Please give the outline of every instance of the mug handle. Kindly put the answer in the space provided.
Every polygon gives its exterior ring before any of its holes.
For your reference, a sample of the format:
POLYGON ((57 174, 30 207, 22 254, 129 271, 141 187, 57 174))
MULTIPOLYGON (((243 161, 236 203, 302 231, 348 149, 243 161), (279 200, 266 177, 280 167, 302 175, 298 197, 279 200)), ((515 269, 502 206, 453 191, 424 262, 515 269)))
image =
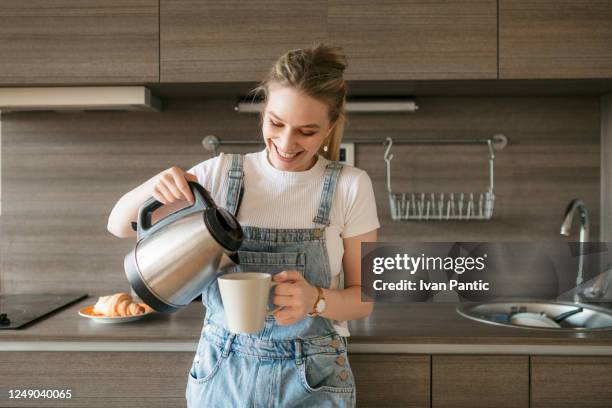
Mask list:
MULTIPOLYGON (((276 312, 284 308, 282 307, 284 306, 279 306, 274 309, 275 310, 269 311, 268 310, 267 315, 272 315, 276 312)), ((279 284, 279 282, 275 282, 271 281, 270 288, 272 288, 277 285, 279 284)))

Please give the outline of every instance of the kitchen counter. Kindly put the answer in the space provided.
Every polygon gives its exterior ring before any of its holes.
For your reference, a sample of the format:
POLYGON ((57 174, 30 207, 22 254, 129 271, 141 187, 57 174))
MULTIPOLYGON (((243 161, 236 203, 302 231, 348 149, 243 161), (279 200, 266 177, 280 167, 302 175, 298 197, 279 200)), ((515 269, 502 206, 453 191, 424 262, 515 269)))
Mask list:
MULTIPOLYGON (((478 354, 560 354, 583 355, 612 355, 612 330, 582 333, 560 332, 502 327, 484 324, 461 317, 456 313, 454 304, 377 304, 372 315, 365 319, 350 322, 349 352, 356 353, 478 354)), ((79 309, 95 302, 96 297, 89 297, 19 330, 0 330, 0 349, 7 351, 42 350, 75 351, 195 351, 202 327, 204 308, 198 300, 185 308, 173 314, 154 314, 134 322, 119 324, 100 324, 77 315, 79 309)))

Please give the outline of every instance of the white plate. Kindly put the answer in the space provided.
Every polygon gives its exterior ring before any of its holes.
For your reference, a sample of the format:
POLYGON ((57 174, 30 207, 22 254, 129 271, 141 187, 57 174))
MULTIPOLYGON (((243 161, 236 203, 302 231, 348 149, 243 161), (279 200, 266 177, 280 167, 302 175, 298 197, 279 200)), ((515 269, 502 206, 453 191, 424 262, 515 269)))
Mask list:
MULTIPOLYGON (((90 305, 80 309, 78 313, 80 316, 91 319, 96 322, 101 323, 122 323, 129 322, 140 319, 156 312, 148 306, 145 307, 146 312, 142 314, 131 316, 122 317, 120 316, 112 317, 100 315, 93 312, 94 305, 90 305)), ((144 303, 140 305, 145 306, 144 303)))
POLYGON ((558 323, 546 316, 541 314, 525 312, 526 313, 517 313, 512 315, 510 319, 511 323, 524 326, 538 327, 555 328, 559 328, 561 327, 558 323))

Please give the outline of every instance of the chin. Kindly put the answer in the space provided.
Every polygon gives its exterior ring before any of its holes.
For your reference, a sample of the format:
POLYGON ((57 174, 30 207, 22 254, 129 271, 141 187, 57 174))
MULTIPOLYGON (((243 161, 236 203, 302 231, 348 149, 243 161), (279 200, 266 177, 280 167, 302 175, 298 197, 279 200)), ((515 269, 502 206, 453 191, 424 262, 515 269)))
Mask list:
POLYGON ((300 168, 302 162, 298 163, 289 163, 283 162, 275 158, 273 158, 273 164, 277 169, 285 171, 293 171, 296 169, 300 168))

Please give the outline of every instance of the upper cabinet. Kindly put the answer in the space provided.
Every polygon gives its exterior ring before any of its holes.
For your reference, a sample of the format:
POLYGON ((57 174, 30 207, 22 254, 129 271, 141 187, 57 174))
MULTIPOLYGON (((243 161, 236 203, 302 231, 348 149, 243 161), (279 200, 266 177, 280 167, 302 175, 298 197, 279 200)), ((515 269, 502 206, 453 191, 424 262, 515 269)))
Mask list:
POLYGON ((259 81, 264 77, 273 62, 288 49, 311 46, 316 41, 342 46, 349 60, 348 79, 361 80, 430 79, 497 79, 497 0, 460 0, 445 2, 404 1, 338 0, 304 2, 300 0, 271 2, 262 0, 231 2, 216 0, 201 1, 161 0, 161 82, 259 81))
POLYGON ((229 2, 220 0, 3 0, 0 9, 0 86, 25 85, 164 83, 251 82, 262 80, 275 60, 289 49, 307 47, 319 42, 342 46, 350 65, 345 77, 350 80, 426 80, 612 78, 612 1, 608 0, 498 0, 483 0, 424 1, 420 0, 285 0, 240 0, 229 2))
POLYGON ((569 0, 500 0, 499 47, 499 59, 500 79, 553 78, 597 78, 612 77, 612 0, 573 1, 569 0))
POLYGON ((288 49, 305 47, 326 39, 327 0, 304 1, 300 0, 282 1, 255 0, 231 2, 223 0, 161 0, 160 40, 161 46, 160 60, 161 70, 161 82, 213 82, 236 81, 258 81, 263 79, 273 62, 288 49))
POLYGON ((419 0, 399 1, 385 0, 381 1, 361 0, 329 0, 328 28, 330 42, 342 46, 349 60, 347 79, 360 80, 460 79, 497 79, 497 0, 460 0, 436 2, 419 0))
POLYGON ((2 0, 0 7, 0 85, 106 84, 159 82, 159 69, 158 0, 2 0))

